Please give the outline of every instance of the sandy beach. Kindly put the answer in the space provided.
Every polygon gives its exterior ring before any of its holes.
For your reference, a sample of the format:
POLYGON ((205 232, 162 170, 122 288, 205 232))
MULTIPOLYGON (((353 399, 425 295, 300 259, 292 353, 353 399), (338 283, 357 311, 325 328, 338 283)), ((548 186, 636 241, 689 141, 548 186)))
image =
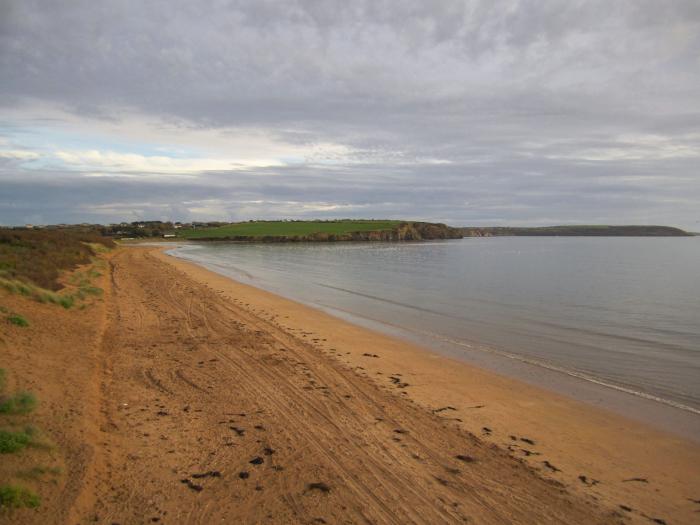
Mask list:
POLYGON ((64 472, 53 483, 37 480, 45 501, 39 509, 15 511, 11 523, 668 523, 697 523, 700 517, 700 445, 544 390, 437 355, 415 345, 356 326, 309 307, 229 279, 166 254, 160 247, 123 247, 108 255, 109 269, 102 278, 103 299, 80 311, 69 311, 16 296, 3 296, 3 301, 28 314, 33 330, 3 326, 1 352, 12 365, 11 388, 34 390, 41 402, 35 418, 54 447, 23 458, 10 457, 0 472, 17 471, 24 462, 43 457, 64 472))

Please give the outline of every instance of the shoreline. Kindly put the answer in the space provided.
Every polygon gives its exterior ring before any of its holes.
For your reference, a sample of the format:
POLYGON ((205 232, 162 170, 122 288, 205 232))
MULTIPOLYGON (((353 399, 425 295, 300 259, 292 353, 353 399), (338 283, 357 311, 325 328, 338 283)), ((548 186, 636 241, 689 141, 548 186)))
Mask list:
POLYGON ((152 252, 159 259, 167 262, 195 280, 204 283, 223 297, 319 347, 319 351, 355 370, 359 374, 435 413, 486 441, 505 449, 535 468, 543 475, 561 482, 574 491, 590 495, 614 508, 620 505, 662 515, 690 518, 697 509, 694 499, 698 490, 696 470, 700 462, 700 447, 695 443, 611 412, 473 365, 436 354, 415 344, 352 324, 320 310, 234 280, 192 262, 166 254, 166 246, 152 252), (648 480, 644 482, 628 481, 635 479, 648 480))
POLYGON ((623 385, 619 385, 601 378, 503 350, 474 340, 456 339, 436 333, 414 329, 369 317, 322 302, 300 299, 291 295, 288 290, 280 289, 262 282, 256 282, 253 276, 240 269, 233 270, 178 254, 174 250, 190 243, 182 243, 177 246, 162 248, 174 258, 187 261, 242 284, 265 291, 316 310, 320 310, 338 319, 417 345, 426 351, 459 361, 546 390, 633 419, 662 431, 671 433, 700 444, 700 409, 623 385))

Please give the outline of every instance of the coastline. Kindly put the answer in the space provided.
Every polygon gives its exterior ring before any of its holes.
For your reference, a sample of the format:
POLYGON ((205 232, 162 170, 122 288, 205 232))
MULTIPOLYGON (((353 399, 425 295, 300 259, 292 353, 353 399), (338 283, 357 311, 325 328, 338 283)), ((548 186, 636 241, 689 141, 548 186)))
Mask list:
POLYGON ((347 246, 274 246, 259 244, 242 247, 189 242, 177 246, 171 253, 234 279, 311 306, 363 326, 406 339, 431 350, 602 407, 700 442, 700 391, 698 384, 697 295, 700 291, 691 278, 694 270, 680 261, 700 257, 700 244, 678 240, 554 239, 498 238, 392 244, 388 243, 347 246), (655 276, 654 269, 669 263, 675 270, 655 276), (598 273, 601 256, 610 267, 598 273), (616 260, 625 260, 631 271, 626 271, 616 260), (668 253, 677 253, 671 263, 668 253), (388 257, 396 255, 395 265, 388 257))
POLYGON ((629 516, 645 521, 651 516, 664 516, 666 520, 686 521, 697 515, 697 469, 700 464, 700 448, 696 443, 602 409, 569 399, 565 396, 458 361, 432 353, 417 345, 352 324, 319 310, 233 280, 190 262, 167 255, 161 248, 153 251, 155 257, 170 264, 196 281, 204 283, 222 297, 308 342, 325 355, 351 368, 357 373, 437 414, 486 441, 507 449, 546 476, 561 482, 573 491, 592 496, 611 508, 627 507, 635 510, 629 516))

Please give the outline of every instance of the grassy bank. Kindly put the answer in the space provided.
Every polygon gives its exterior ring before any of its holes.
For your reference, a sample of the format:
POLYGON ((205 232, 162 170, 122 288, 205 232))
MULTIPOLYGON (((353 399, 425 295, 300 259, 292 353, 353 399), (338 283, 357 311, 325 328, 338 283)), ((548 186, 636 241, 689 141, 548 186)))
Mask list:
POLYGON ((338 221, 260 221, 236 223, 212 228, 200 228, 184 229, 177 231, 177 236, 189 239, 210 238, 245 237, 262 237, 269 236, 282 237, 305 236, 321 233, 339 235, 357 232, 380 231, 387 231, 399 225, 402 221, 384 220, 340 220, 338 221))

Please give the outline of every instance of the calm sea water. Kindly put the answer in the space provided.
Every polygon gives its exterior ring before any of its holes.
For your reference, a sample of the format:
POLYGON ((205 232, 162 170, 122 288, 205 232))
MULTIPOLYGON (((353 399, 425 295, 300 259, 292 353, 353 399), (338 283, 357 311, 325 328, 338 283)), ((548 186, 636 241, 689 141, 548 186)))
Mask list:
POLYGON ((477 358, 488 354, 523 363, 532 368, 571 376, 700 414, 700 238, 480 238, 423 243, 253 244, 200 244, 179 246, 172 255, 192 260, 236 279, 339 314, 396 331, 458 357, 477 358))

